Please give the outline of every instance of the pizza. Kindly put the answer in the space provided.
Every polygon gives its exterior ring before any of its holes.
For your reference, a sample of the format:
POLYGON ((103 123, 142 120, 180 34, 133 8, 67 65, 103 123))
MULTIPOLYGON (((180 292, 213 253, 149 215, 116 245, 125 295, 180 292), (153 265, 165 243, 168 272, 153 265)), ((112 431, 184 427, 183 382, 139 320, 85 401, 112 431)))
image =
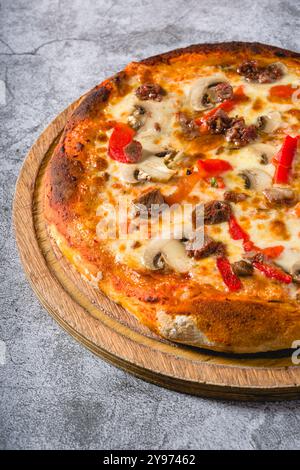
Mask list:
POLYGON ((157 334, 172 341, 223 352, 250 353, 290 348, 300 336, 300 159, 297 147, 300 130, 300 54, 262 44, 232 43, 194 45, 133 63, 83 96, 70 116, 47 166, 43 181, 45 219, 49 236, 66 258, 87 281, 121 305, 157 334))

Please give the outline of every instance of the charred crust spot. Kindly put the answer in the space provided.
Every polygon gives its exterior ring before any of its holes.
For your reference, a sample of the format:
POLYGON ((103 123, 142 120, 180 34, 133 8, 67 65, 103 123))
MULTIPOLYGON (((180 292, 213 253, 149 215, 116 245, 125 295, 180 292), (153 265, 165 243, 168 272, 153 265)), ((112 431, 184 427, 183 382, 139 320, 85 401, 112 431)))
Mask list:
POLYGON ((92 118, 96 116, 100 111, 102 106, 108 99, 110 95, 110 89, 106 86, 101 86, 93 90, 88 94, 74 111, 71 120, 76 122, 80 121, 88 117, 92 118))
POLYGON ((68 202, 74 194, 78 186, 78 182, 85 171, 82 164, 79 160, 68 158, 66 154, 63 146, 61 146, 51 162, 50 171, 52 202, 55 204, 59 204, 68 202))

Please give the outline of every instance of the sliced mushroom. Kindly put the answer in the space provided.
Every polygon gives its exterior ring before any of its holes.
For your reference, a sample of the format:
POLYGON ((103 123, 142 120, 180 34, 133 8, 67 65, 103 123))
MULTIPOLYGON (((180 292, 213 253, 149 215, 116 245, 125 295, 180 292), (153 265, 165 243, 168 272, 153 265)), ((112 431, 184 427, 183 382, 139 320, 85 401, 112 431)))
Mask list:
POLYGON ((297 201, 296 195, 294 190, 290 188, 284 187, 278 187, 274 186, 274 187, 264 190, 263 193, 268 202, 273 205, 285 205, 290 206, 294 205, 297 201))
POLYGON ((292 265, 291 272, 292 277, 294 282, 299 283, 300 283, 300 261, 298 261, 292 265))
POLYGON ((272 177, 266 172, 260 169, 253 168, 251 169, 246 169, 240 172, 239 175, 244 181, 244 185, 245 189, 248 189, 262 191, 267 188, 269 188, 272 184, 272 177))
POLYGON ((163 159, 155 156, 151 156, 136 164, 127 164, 119 163, 119 176, 120 180, 126 183, 135 184, 139 182, 150 181, 165 182, 169 180, 176 172, 175 170, 171 170, 164 164, 163 159))
POLYGON ((177 171, 169 169, 161 158, 155 156, 151 156, 140 162, 138 166, 140 170, 148 176, 151 181, 167 182, 177 171))
POLYGON ((185 162, 187 165, 189 161, 190 163, 190 159, 189 157, 185 155, 183 151, 172 151, 165 156, 163 161, 168 168, 173 169, 174 169, 181 165, 185 162))
POLYGON ((194 110, 199 111, 207 109, 211 105, 206 103, 205 102, 205 98, 207 94, 209 87, 216 85, 220 83, 228 83, 228 81, 225 76, 226 75, 220 74, 216 74, 209 77, 204 77, 200 78, 194 82, 190 91, 190 104, 194 110))
POLYGON ((261 143, 257 143, 249 146, 248 149, 249 152, 256 157, 257 160, 260 164, 265 165, 269 164, 271 161, 276 152, 276 150, 274 146, 267 144, 261 143))
POLYGON ((174 239, 170 240, 152 239, 148 244, 144 252, 143 259, 143 263, 145 267, 151 270, 157 270, 162 269, 167 266, 175 271, 180 273, 184 273, 189 271, 192 265, 190 258, 188 258, 183 245, 180 241, 174 239))
POLYGON ((118 164, 119 170, 119 179, 123 182, 125 183, 136 184, 139 182, 150 180, 150 176, 140 171, 139 166, 138 164, 128 164, 120 163, 118 164))
POLYGON ((260 130, 266 133, 272 133, 276 131, 281 125, 281 115, 279 111, 274 111, 264 115, 260 116, 257 121, 257 126, 258 130, 260 130))
POLYGON ((277 61, 277 62, 272 63, 272 66, 276 66, 277 67, 281 70, 283 75, 287 74, 288 73, 288 69, 286 65, 281 62, 277 61))

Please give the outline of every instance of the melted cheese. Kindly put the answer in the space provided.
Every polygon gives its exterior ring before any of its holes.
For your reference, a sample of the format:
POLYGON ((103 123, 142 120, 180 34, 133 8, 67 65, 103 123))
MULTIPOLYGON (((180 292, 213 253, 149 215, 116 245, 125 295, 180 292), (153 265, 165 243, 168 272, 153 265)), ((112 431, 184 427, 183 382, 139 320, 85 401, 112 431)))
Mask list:
MULTIPOLYGON (((279 110, 282 117, 281 128, 264 143, 259 138, 255 143, 236 150, 224 146, 220 152, 219 148, 204 150, 205 158, 220 158, 231 163, 233 170, 224 175, 225 189, 241 190, 243 181, 239 175, 243 170, 252 169, 265 171, 272 180, 274 173, 274 165, 270 162, 262 166, 259 150, 265 150, 268 155, 276 155, 286 134, 296 135, 299 130, 299 122, 296 117, 286 112, 292 109, 300 109, 298 103, 276 103, 268 100, 269 91, 274 84, 262 84, 247 83, 240 76, 231 74, 229 81, 234 88, 243 84, 245 93, 250 99, 237 105, 229 114, 244 116, 248 125, 254 123, 260 115, 279 110), (254 104, 258 99, 261 103, 261 109, 255 109, 254 104)), ((126 123, 136 104, 145 107, 145 123, 137 132, 135 138, 143 145, 143 158, 167 149, 186 150, 190 144, 179 139, 177 134, 176 113, 183 108, 192 114, 189 98, 191 88, 199 75, 193 79, 179 81, 175 78, 164 83, 170 90, 162 101, 139 101, 133 90, 116 102, 109 105, 106 111, 107 118, 126 123), (156 130, 159 123, 160 130, 156 130)), ((293 209, 286 208, 280 211, 267 209, 262 203, 263 198, 254 191, 246 191, 249 196, 248 200, 240 204, 233 204, 233 209, 236 217, 247 232, 254 244, 262 248, 278 245, 284 246, 284 251, 276 261, 286 272, 290 270, 295 261, 300 260, 300 225, 293 209), (284 224, 289 237, 284 240, 269 228, 272 221, 279 217, 284 224)), ((108 220, 112 218, 112 213, 103 211, 105 204, 115 204, 123 197, 129 197, 129 203, 142 192, 150 188, 159 188, 164 196, 174 193, 174 182, 162 183, 147 182, 135 184, 122 183, 122 165, 108 158, 108 172, 110 176, 105 193, 101 195, 97 216, 108 220)), ((143 255, 149 239, 146 225, 142 223, 137 229, 132 222, 130 230, 123 238, 108 241, 109 248, 115 255, 116 261, 127 264, 134 268, 143 269, 143 255)), ((211 283, 218 288, 224 288, 221 278, 215 267, 215 261, 213 257, 193 261, 190 274, 194 280, 201 278, 201 282, 211 283)), ((233 262, 240 260, 243 254, 243 244, 241 240, 233 241, 230 236, 227 223, 207 227, 208 234, 225 244, 227 248, 229 260, 233 262)), ((225 190, 206 186, 204 190, 200 182, 190 191, 188 199, 204 202, 214 199, 222 199, 225 190)), ((164 237, 170 237, 170 225, 167 218, 152 223, 152 236, 162 232, 164 237)), ((184 221, 190 218, 192 208, 183 215, 178 212, 176 221, 171 222, 172 235, 178 238, 184 221)), ((299 84, 299 77, 292 70, 274 85, 290 84, 296 88, 299 84)), ((214 68, 207 67, 200 71, 200 75, 212 74, 214 68)), ((177 169, 177 179, 185 174, 186 167, 177 169)), ((286 290, 295 296, 295 289, 287 286, 286 290)), ((294 186, 299 193, 299 181, 294 186)), ((127 223, 120 217, 119 224, 127 223)))

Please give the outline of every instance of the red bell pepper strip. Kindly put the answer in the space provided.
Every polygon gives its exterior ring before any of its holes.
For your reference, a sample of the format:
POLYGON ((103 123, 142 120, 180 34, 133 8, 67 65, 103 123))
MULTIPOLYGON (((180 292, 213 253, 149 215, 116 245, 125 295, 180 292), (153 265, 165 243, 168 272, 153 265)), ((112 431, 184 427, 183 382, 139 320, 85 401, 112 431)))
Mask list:
POLYGON ((124 152, 124 147, 131 143, 135 134, 135 132, 132 128, 127 125, 123 123, 117 123, 114 128, 109 140, 109 145, 108 150, 109 156, 113 159, 123 163, 131 163, 126 156, 124 152))
POLYGON ((280 245, 277 246, 269 247, 262 249, 260 249, 260 252, 264 254, 266 257, 271 259, 275 259, 280 256, 284 249, 284 246, 280 245))
POLYGON ((269 92, 270 97, 277 98, 287 99, 291 98, 291 97, 296 90, 296 88, 293 88, 290 84, 288 85, 277 85, 272 87, 269 92))
POLYGON ((221 275, 224 282, 230 291, 234 292, 239 290, 242 288, 242 284, 240 280, 233 271, 232 267, 227 257, 223 256, 219 257, 217 257, 216 262, 217 267, 221 275))
POLYGON ((292 276, 288 274, 287 274, 279 268, 275 266, 259 262, 253 262, 253 266, 267 277, 278 281, 283 283, 290 284, 292 281, 292 276))
POLYGON ((243 240, 243 247, 245 252, 255 251, 264 254, 268 258, 273 259, 277 258, 281 254, 284 249, 284 247, 280 245, 266 248, 262 249, 258 247, 251 241, 249 236, 239 224, 232 213, 229 219, 229 232, 233 240, 243 240))
POLYGON ((242 240, 245 242, 249 242, 250 238, 249 236, 239 224, 233 214, 231 214, 229 220, 229 232, 233 240, 242 240))
POLYGON ((197 162, 199 178, 200 177, 204 178, 218 176, 223 173, 227 171, 232 170, 233 168, 231 164, 225 160, 219 159, 209 159, 205 160, 198 160, 197 162))
POLYGON ((277 184, 288 184, 290 170, 297 151, 298 136, 294 137, 287 135, 282 146, 280 150, 276 156, 273 160, 273 162, 276 166, 275 174, 274 177, 273 182, 277 184))

